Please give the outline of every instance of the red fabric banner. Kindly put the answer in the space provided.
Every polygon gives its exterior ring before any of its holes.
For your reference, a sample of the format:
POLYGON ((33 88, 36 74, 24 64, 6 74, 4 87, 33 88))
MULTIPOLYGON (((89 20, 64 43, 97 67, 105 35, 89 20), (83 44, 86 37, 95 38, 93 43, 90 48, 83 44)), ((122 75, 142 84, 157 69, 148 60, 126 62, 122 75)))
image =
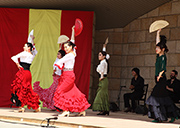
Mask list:
POLYGON ((0 8, 0 52, 1 50, 0 59, 0 80, 1 78, 0 85, 0 105, 1 107, 8 106, 11 104, 10 98, 11 96, 10 86, 15 77, 15 74, 18 70, 17 66, 15 64, 11 59, 11 56, 15 55, 20 52, 23 51, 23 47, 26 42, 27 42, 28 32, 29 11, 29 9, 20 9, 0 8))

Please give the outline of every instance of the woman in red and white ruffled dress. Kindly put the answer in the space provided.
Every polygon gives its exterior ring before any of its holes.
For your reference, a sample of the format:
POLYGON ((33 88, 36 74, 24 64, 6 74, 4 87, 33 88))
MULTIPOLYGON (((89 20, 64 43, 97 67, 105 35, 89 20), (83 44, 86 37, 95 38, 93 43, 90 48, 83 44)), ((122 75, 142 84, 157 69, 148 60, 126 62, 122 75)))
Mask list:
MULTIPOLYGON (((57 67, 58 66, 53 65, 53 81, 52 85, 48 88, 44 89, 39 86, 40 82, 39 81, 35 82, 33 87, 35 88, 33 89, 35 93, 36 92, 39 95, 40 99, 43 103, 43 107, 46 107, 50 109, 55 110, 53 96, 54 98, 54 94, 59 83, 59 80, 62 73, 62 70, 57 67)), ((65 57, 65 51, 63 50, 59 50, 57 56, 56 60, 55 60, 54 64, 60 60, 58 59, 61 59, 64 55, 65 57)))
POLYGON ((81 116, 85 116, 85 110, 89 108, 90 106, 85 96, 76 86, 74 82, 75 80, 75 75, 73 70, 74 68, 75 59, 76 55, 74 40, 74 25, 72 28, 72 32, 71 41, 68 41, 64 43, 64 50, 68 53, 55 64, 57 66, 61 69, 63 69, 63 71, 62 75, 60 79, 60 82, 58 86, 54 95, 54 104, 56 108, 63 110, 63 113, 60 115, 58 116, 69 116, 69 113, 72 112, 76 112, 80 113, 77 115, 81 116))
POLYGON ((34 58, 37 53, 37 52, 34 45, 34 36, 31 36, 32 40, 32 43, 26 43, 23 48, 24 48, 24 51, 10 58, 16 63, 16 64, 19 69, 15 76, 15 79, 11 85, 11 89, 13 93, 12 96, 18 97, 15 99, 12 98, 13 103, 16 103, 17 106, 19 106, 19 109, 16 111, 14 112, 23 112, 26 110, 23 108, 26 104, 29 110, 30 108, 34 109, 36 113, 37 112, 41 111, 40 107, 39 106, 39 98, 38 94, 33 91, 32 88, 31 83, 32 79, 30 70, 30 66, 34 58), (20 64, 18 60, 18 59, 20 58, 20 64), (19 101, 20 101, 18 104, 17 103, 19 101))

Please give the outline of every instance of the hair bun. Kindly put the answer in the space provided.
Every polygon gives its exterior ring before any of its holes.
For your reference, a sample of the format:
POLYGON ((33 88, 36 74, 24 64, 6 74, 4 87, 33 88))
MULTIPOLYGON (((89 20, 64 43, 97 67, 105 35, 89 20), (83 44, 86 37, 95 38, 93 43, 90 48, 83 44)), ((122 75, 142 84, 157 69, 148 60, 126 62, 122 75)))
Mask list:
POLYGON ((167 41, 166 36, 162 35, 160 35, 160 42, 162 42, 166 44, 167 41))
POLYGON ((110 56, 109 54, 106 54, 106 58, 107 60, 111 57, 110 56))

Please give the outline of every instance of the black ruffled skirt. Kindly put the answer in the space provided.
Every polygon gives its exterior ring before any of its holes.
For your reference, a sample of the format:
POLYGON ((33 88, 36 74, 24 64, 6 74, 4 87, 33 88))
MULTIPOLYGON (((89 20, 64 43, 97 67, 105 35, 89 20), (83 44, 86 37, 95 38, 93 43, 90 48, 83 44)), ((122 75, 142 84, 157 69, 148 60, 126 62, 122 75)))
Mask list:
POLYGON ((155 97, 151 95, 147 100, 146 103, 149 107, 148 116, 150 118, 151 118, 161 121, 167 121, 169 117, 170 118, 174 118, 178 117, 177 109, 176 109, 175 105, 171 99, 169 98, 171 97, 155 97))
POLYGON ((170 118, 174 118, 178 117, 178 115, 177 108, 176 108, 174 103, 168 95, 168 93, 166 89, 166 76, 162 77, 164 78, 160 78, 159 82, 157 82, 157 77, 155 77, 155 81, 156 83, 155 87, 154 87, 150 97, 147 99, 146 104, 149 106, 148 117, 151 118, 161 121, 167 121, 169 117, 170 118))

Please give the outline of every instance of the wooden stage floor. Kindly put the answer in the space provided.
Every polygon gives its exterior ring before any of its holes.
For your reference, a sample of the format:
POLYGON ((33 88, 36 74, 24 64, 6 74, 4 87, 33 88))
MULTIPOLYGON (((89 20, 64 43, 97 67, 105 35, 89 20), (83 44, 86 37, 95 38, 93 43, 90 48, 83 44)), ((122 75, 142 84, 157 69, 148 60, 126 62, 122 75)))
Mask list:
MULTIPOLYGON (((55 126, 59 128, 180 128, 180 119, 175 121, 174 123, 162 122, 164 123, 152 123, 150 119, 145 115, 145 116, 133 113, 125 113, 120 111, 118 112, 110 112, 110 116, 101 116, 95 115, 98 113, 96 112, 92 112, 92 110, 88 108, 87 112, 86 110, 87 114, 85 117, 76 117, 75 114, 77 113, 73 113, 68 117, 59 117, 58 120, 51 120, 50 123, 54 123, 53 127, 54 126, 55 126)), ((27 110, 23 113, 17 113, 13 112, 18 108, 0 108, 0 121, 13 121, 21 123, 32 123, 37 125, 38 126, 41 122, 47 118, 51 118, 55 117, 58 113, 59 112, 48 110, 50 109, 42 109, 42 112, 35 113, 31 110, 25 109, 27 110)), ((47 124, 46 120, 43 124, 43 126, 47 124)))

